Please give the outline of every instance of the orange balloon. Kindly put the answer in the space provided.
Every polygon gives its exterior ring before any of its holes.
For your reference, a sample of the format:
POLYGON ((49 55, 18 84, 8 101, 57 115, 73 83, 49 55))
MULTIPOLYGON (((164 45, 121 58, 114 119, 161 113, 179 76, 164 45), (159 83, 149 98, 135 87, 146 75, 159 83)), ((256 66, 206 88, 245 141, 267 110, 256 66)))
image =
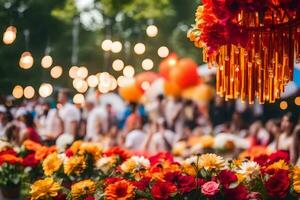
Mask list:
POLYGON ((159 78, 159 74, 156 73, 151 71, 147 71, 149 72, 145 72, 139 73, 139 74, 135 76, 135 81, 137 86, 141 89, 142 89, 142 85, 144 82, 148 82, 150 84, 155 81, 155 80, 159 78))
POLYGON ((166 95, 169 96, 177 97, 181 95, 181 88, 174 82, 170 81, 166 81, 164 84, 164 90, 166 95))
POLYGON ((209 101, 214 97, 215 93, 215 91, 213 87, 209 85, 205 84, 201 84, 196 86, 190 87, 186 89, 182 92, 182 97, 187 99, 191 99, 191 100, 203 102, 204 101, 209 101))
POLYGON ((128 85, 124 87, 119 87, 119 95, 125 100, 129 102, 139 102, 139 101, 143 94, 139 87, 134 83, 129 85, 128 85))
POLYGON ((189 58, 185 58, 180 60, 177 67, 172 69, 170 73, 170 79, 175 82, 182 88, 184 89, 189 87, 197 85, 199 78, 197 70, 198 65, 193 60, 189 58))
POLYGON ((172 68, 176 67, 177 63, 178 63, 178 59, 176 54, 172 53, 174 54, 172 54, 162 61, 159 66, 159 74, 164 78, 168 80, 169 78, 170 72, 172 69, 172 68))

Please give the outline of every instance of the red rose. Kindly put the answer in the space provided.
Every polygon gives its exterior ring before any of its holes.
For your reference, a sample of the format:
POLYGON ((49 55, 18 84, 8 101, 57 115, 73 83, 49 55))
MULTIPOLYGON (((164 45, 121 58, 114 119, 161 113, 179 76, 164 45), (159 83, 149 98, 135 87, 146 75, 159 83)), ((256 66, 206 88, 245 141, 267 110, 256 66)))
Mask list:
POLYGON ((137 188, 142 191, 146 189, 149 185, 151 178, 149 177, 145 177, 140 180, 138 181, 133 181, 132 184, 137 188))
POLYGON ((176 186, 172 183, 170 182, 166 182, 158 181, 153 185, 151 190, 151 194, 155 200, 166 200, 170 199, 177 190, 176 186))
POLYGON ((201 191, 202 193, 203 194, 209 198, 211 198, 215 196, 219 191, 219 184, 213 181, 209 181, 202 185, 201 191))
POLYGON ((84 200, 96 200, 95 197, 91 196, 87 196, 89 197, 84 198, 84 200))
POLYGON ((289 189, 289 178, 288 173, 286 170, 282 170, 280 169, 273 174, 265 183, 265 187, 269 196, 274 198, 281 199, 285 198, 289 189))
POLYGON ((186 193, 190 192, 195 189, 196 189, 197 185, 197 183, 194 177, 190 176, 180 176, 178 180, 178 186, 177 186, 181 193, 186 193))
POLYGON ((225 195, 226 199, 235 200, 247 200, 248 195, 248 191, 246 187, 242 185, 239 185, 238 187, 231 189, 225 189, 225 195))
POLYGON ((261 166, 266 166, 269 158, 269 156, 265 154, 261 154, 261 155, 254 158, 254 161, 260 165, 261 166))
POLYGON ((222 186, 227 189, 230 187, 230 183, 231 184, 238 181, 237 177, 234 172, 233 172, 229 170, 224 170, 219 173, 218 177, 222 186))
POLYGON ((38 165, 39 164, 39 160, 37 160, 35 159, 35 155, 36 154, 32 153, 30 154, 29 154, 23 158, 23 166, 30 167, 34 167, 38 165))
POLYGON ((273 153, 269 156, 269 160, 268 164, 274 164, 272 163, 276 162, 280 160, 284 160, 287 163, 289 163, 290 159, 289 157, 289 153, 288 152, 279 150, 279 151, 273 153))

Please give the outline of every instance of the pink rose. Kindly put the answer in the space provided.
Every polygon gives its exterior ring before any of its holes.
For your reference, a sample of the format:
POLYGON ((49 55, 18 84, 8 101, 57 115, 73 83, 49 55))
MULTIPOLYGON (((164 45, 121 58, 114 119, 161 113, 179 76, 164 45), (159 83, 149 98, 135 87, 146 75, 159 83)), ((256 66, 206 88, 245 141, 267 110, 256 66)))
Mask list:
POLYGON ((209 198, 214 197, 219 191, 219 184, 214 181, 209 181, 202 185, 201 191, 202 193, 203 194, 209 198))

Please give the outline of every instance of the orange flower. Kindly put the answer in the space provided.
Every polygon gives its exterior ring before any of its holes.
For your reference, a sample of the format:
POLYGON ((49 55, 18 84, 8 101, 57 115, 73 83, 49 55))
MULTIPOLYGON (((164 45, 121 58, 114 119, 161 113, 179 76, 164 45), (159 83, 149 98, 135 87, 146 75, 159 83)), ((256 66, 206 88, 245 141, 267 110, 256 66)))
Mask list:
POLYGON ((54 152, 55 150, 56 152, 56 148, 55 146, 49 147, 41 146, 40 148, 36 150, 35 157, 36 160, 41 160, 43 159, 48 155, 54 152))
POLYGON ((36 151, 42 147, 42 145, 31 140, 25 140, 23 143, 24 146, 27 150, 36 151))
POLYGON ((18 163, 22 163, 22 158, 15 156, 17 155, 7 154, 3 154, 5 155, 1 155, 0 158, 0 165, 4 163, 14 164, 18 163))
POLYGON ((77 153, 79 150, 83 142, 80 140, 79 141, 75 141, 71 146, 69 149, 74 153, 72 154, 77 154, 77 153))
POLYGON ((132 184, 125 180, 120 180, 122 181, 119 181, 109 185, 105 190, 105 194, 106 200, 128 200, 133 198, 134 194, 134 187, 132 184))

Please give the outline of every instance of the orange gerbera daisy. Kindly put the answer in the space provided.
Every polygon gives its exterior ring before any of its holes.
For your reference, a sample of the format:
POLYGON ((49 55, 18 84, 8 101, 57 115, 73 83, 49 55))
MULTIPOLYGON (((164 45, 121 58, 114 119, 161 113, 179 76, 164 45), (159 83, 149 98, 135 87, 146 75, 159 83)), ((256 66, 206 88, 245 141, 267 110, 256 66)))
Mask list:
POLYGON ((105 194, 106 200, 127 200, 131 199, 134 195, 134 187, 132 184, 125 180, 120 180, 122 181, 119 181, 109 185, 105 190, 105 194))
POLYGON ((36 151, 40 148, 42 147, 42 145, 31 140, 25 140, 23 143, 24 146, 27 150, 36 151))

